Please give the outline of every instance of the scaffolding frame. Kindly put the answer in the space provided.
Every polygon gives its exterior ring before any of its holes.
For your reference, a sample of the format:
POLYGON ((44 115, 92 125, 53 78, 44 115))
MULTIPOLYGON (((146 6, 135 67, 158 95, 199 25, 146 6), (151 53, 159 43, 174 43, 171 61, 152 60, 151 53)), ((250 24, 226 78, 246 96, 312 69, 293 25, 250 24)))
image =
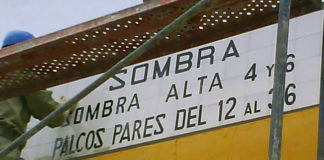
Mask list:
MULTIPOLYGON (((141 45, 136 49, 120 60, 115 60, 117 63, 111 67, 96 80, 79 93, 50 114, 35 126, 19 137, 8 146, 4 150, 0 151, 0 158, 3 157, 39 131, 43 128, 53 119, 58 115, 69 109, 73 105, 118 72, 122 68, 132 63, 142 55, 150 50, 175 31, 177 27, 187 22, 211 2, 211 0, 202 0, 197 2, 194 6, 177 18, 171 23, 165 27, 154 36, 141 45)), ((274 84, 274 92, 272 101, 273 107, 271 115, 271 125, 269 145, 269 160, 280 160, 280 156, 282 131, 282 120, 284 100, 285 76, 287 52, 290 12, 290 0, 281 0, 278 17, 278 25, 276 51, 275 69, 274 84)), ((4 56, 0 57, 6 61, 0 64, 0 67, 10 67, 8 66, 18 58, 14 56, 18 54, 20 58, 31 53, 27 50, 34 50, 34 46, 41 46, 48 45, 53 39, 46 41, 46 43, 40 41, 45 39, 44 37, 38 40, 39 44, 29 45, 36 42, 38 41, 35 40, 24 43, 20 46, 14 46, 1 52, 7 53, 4 56), (10 53, 15 50, 14 54, 10 53)), ((318 159, 323 160, 323 151, 324 142, 323 138, 324 128, 323 124, 324 120, 323 89, 324 78, 323 73, 323 64, 322 62, 321 92, 319 130, 318 159)), ((30 90, 26 90, 13 94, 2 93, 1 98, 5 99, 25 92, 40 89, 32 86, 30 90)), ((18 90, 15 88, 10 88, 10 86, 1 86, 2 89, 8 87, 7 90, 18 90)), ((54 85, 58 83, 62 83, 62 81, 57 81, 49 85, 54 85)), ((75 41, 71 41, 63 40, 67 43, 76 43, 75 41)), ((75 77, 68 79, 71 80, 76 79, 75 77)), ((65 35, 67 30, 62 31, 65 35)), ((41 87, 48 87, 47 84, 41 87)), ((56 33, 51 36, 56 37, 56 33)), ((319 4, 316 0, 315 4, 319 4)), ((215 0, 214 3, 219 2, 215 0)))

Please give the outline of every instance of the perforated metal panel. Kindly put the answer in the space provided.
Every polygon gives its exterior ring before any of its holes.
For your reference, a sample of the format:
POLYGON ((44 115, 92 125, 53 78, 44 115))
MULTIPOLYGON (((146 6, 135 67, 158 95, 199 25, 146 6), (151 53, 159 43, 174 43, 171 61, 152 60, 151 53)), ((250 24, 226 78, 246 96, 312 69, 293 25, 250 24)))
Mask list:
MULTIPOLYGON (((119 12, 96 19, 82 24, 16 45, 11 46, 0 51, 0 99, 6 98, 68 82, 74 80, 100 73, 105 71, 135 49, 151 38, 160 30, 196 3, 197 0, 161 0, 147 3, 119 12)), ((269 0, 214 0, 209 5, 204 7, 196 16, 180 26, 173 32, 162 40, 137 61, 138 62, 169 54, 174 52, 244 32, 276 22, 279 1, 269 0)), ((317 3, 311 0, 292 0, 292 17, 298 16, 316 10, 317 3)))

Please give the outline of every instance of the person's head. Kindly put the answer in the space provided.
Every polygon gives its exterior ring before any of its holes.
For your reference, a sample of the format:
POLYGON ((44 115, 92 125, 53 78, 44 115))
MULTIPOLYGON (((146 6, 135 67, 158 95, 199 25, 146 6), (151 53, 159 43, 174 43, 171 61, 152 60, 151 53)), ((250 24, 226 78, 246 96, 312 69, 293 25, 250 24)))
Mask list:
POLYGON ((22 41, 27 41, 27 40, 35 38, 31 33, 24 31, 12 31, 8 33, 7 34, 3 42, 2 48, 4 48, 8 46, 13 45, 17 43, 24 42, 22 41))

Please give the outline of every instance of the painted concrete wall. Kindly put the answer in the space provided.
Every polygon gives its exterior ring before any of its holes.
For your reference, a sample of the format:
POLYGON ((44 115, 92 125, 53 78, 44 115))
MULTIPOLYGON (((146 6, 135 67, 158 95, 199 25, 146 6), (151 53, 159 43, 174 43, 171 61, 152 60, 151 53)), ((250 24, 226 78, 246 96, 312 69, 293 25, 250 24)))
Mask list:
MULTIPOLYGON (((127 150, 111 153, 93 158, 88 159, 91 160, 260 160, 267 159, 270 119, 266 118, 260 120, 231 126, 218 129, 193 135, 166 141, 159 143, 139 147, 127 150)), ((282 160, 316 160, 317 144, 318 106, 306 109, 290 113, 284 115, 282 153, 282 160)))

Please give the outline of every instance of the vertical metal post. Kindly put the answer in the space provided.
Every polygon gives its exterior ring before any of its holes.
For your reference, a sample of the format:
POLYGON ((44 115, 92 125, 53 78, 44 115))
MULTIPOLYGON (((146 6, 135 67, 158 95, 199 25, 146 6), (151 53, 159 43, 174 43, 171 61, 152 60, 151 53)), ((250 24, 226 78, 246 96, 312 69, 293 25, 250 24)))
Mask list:
POLYGON ((274 77, 273 94, 272 101, 271 124, 270 131, 269 156, 269 160, 280 160, 281 143, 282 135, 283 112, 285 87, 286 66, 287 56, 288 36, 289 26, 290 12, 290 8, 291 0, 281 0, 280 3, 278 18, 277 42, 276 47, 275 70, 274 77))
MULTIPOLYGON (((321 67, 321 71, 320 96, 319 114, 318 127, 318 135, 317 152, 317 160, 324 160, 324 29, 323 27, 322 40, 322 50, 321 67)), ((323 10, 323 1, 321 5, 322 7, 323 10)))
POLYGON ((24 142, 35 134, 43 128, 58 115, 64 113, 64 111, 68 110, 72 105, 76 103, 87 95, 103 83, 108 79, 117 73, 121 69, 135 60, 140 56, 151 48, 162 39, 164 38, 176 29, 180 25, 197 14, 197 12, 201 10, 203 6, 206 6, 212 0, 200 0, 191 8, 176 19, 160 31, 151 39, 146 42, 134 51, 121 60, 104 73, 97 79, 68 101, 47 116, 36 125, 13 141, 10 145, 0 151, 0 159, 2 159, 5 155, 9 153, 16 148, 23 142, 24 142))
POLYGON ((324 50, 322 48, 322 54, 321 75, 320 92, 320 99, 319 112, 318 129, 318 136, 317 153, 317 159, 320 160, 324 160, 324 63, 323 65, 324 58, 323 54, 324 50))

